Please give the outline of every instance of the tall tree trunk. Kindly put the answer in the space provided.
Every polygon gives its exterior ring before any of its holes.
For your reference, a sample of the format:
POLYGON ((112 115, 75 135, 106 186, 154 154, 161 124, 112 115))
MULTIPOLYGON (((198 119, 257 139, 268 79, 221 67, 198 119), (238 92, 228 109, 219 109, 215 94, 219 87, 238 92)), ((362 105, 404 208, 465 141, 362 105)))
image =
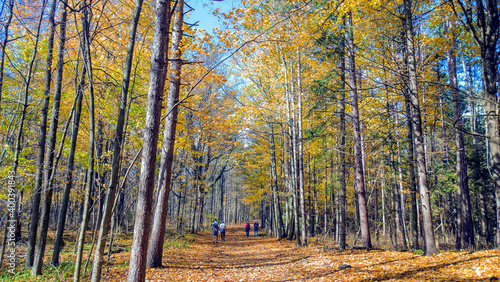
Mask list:
POLYGON ((353 38, 353 32, 352 15, 350 12, 347 18, 348 32, 347 40, 349 69, 349 80, 351 97, 353 132, 353 138, 355 169, 355 173, 357 192, 358 203, 360 218, 360 224, 363 247, 367 249, 372 248, 368 219, 368 215, 365 192, 365 184, 361 146, 361 136, 358 103, 358 96, 356 84, 355 54, 353 38))
POLYGON ((33 267, 36 239, 38 230, 39 212, 41 197, 41 193, 43 182, 44 166, 45 154, 46 140, 47 118, 50 99, 50 95, 52 76, 52 67, 54 38, 55 30, 55 16, 57 5, 57 0, 53 0, 51 3, 51 8, 48 19, 49 23, 49 34, 47 40, 47 53, 45 74, 43 103, 41 111, 39 138, 38 142, 37 167, 35 175, 35 182, 33 200, 31 209, 30 226, 26 256, 25 267, 33 267))
POLYGON ((33 275, 41 275, 42 273, 43 260, 49 224, 53 187, 50 186, 50 179, 52 175, 52 168, 55 152, 55 147, 57 139, 57 134, 59 118, 59 113, 63 75, 64 61, 64 56, 66 29, 66 23, 67 15, 65 3, 61 1, 61 18, 59 23, 60 29, 60 34, 58 50, 58 55, 56 71, 56 75, 54 89, 54 93, 52 113, 48 139, 47 155, 45 159, 45 169, 43 191, 44 192, 43 199, 41 219, 37 243, 37 247, 32 272, 33 275))
MULTIPOLYGON (((397 204, 398 222, 399 227, 401 231, 402 235, 403 248, 406 250, 408 249, 406 234, 405 215, 404 211, 405 207, 405 203, 403 191, 404 190, 403 183, 403 174, 401 165, 398 166, 398 187, 396 195, 397 204)), ((395 134, 397 142, 397 160, 399 164, 403 163, 402 162, 401 157, 401 153, 399 133, 396 129, 395 134)), ((395 114, 394 116, 396 124, 399 124, 398 111, 396 106, 395 114)))
POLYGON ((457 234, 461 234, 457 237, 456 248, 461 249, 462 245, 462 240, 466 249, 471 248, 475 246, 474 239, 470 199, 467 170, 467 162, 465 152, 464 138, 462 129, 463 125, 460 109, 456 68, 456 58, 454 52, 456 52, 455 36, 453 32, 450 32, 451 22, 447 21, 445 32, 450 36, 449 41, 449 47, 447 51, 447 60, 450 84, 450 91, 452 100, 453 112, 453 116, 455 127, 455 138, 457 154, 457 161, 456 165, 457 173, 457 210, 460 210, 457 220, 461 224, 457 224, 457 234))
POLYGON ((346 247, 346 239, 347 231, 346 220, 347 222, 346 213, 347 208, 346 201, 346 188, 347 184, 346 179, 346 137, 345 139, 346 131, 346 102, 345 81, 346 65, 345 42, 343 38, 340 45, 341 53, 340 71, 341 69, 340 108, 340 125, 339 133, 340 151, 339 155, 340 169, 340 179, 339 196, 338 207, 339 213, 338 217, 339 235, 339 250, 343 251, 346 247))
POLYGON ((317 215, 317 194, 316 187, 317 183, 316 174, 316 158, 317 157, 313 156, 312 165, 312 169, 310 169, 310 178, 312 178, 312 203, 310 203, 311 217, 311 232, 310 236, 315 238, 316 232, 318 218, 317 215))
POLYGON ((284 235, 283 228, 282 214, 279 200, 277 175, 276 158, 274 136, 274 125, 272 122, 270 125, 271 131, 270 138, 271 170, 271 185, 272 189, 275 215, 277 225, 276 227, 278 240, 282 239, 284 235))
MULTIPOLYGON (((419 249, 418 232, 418 220, 417 205, 418 205, 416 196, 417 192, 417 186, 415 172, 413 137, 413 124, 410 118, 407 121, 408 133, 407 137, 408 145, 408 159, 410 179, 410 187, 411 215, 412 245, 413 250, 419 249)), ((405 101, 406 112, 407 116, 411 117, 411 112, 410 101, 405 101)), ((407 94, 404 100, 409 99, 407 94)))
POLYGON ((225 201, 225 179, 224 175, 221 176, 220 189, 220 199, 219 218, 221 221, 225 221, 227 222, 225 210, 224 199, 225 201))
POLYGON ((95 181, 94 165, 95 159, 95 116, 94 93, 94 89, 92 65, 90 49, 90 23, 89 21, 90 7, 86 7, 86 1, 84 1, 82 6, 84 7, 82 19, 82 34, 81 43, 83 47, 84 64, 88 78, 88 93, 89 129, 89 145, 88 158, 87 179, 83 212, 83 217, 81 222, 77 245, 77 256, 76 260, 73 280, 76 282, 80 280, 80 271, 82 262, 84 242, 85 242, 85 234, 90 214, 89 212, 92 200, 92 193, 95 181))
POLYGON ((78 85, 77 93, 76 94, 77 104, 75 112, 75 116, 73 122, 70 150, 68 157, 67 165, 65 186, 61 209, 59 215, 56 238, 54 245, 54 249, 52 257, 52 265, 58 266, 59 262, 59 255, 62 249, 63 243, 63 237, 65 226, 67 211, 69 203, 70 193, 73 183, 73 179, 74 161, 81 114, 83 97, 83 89, 85 81, 85 68, 84 66, 78 85))
POLYGON ((138 282, 145 281, 146 261, 148 243, 151 220, 151 213, 156 161, 157 146, 158 140, 163 92, 166 78, 168 62, 168 49, 170 10, 170 0, 158 0, 156 6, 151 61, 151 69, 149 81, 148 97, 148 101, 144 133, 144 138, 141 169, 139 181, 137 207, 136 210, 133 243, 132 243, 128 281, 131 282, 138 282))
POLYGON ((456 1, 460 6, 463 13, 464 13, 466 26, 473 37, 480 50, 480 59, 481 57, 485 118, 487 131, 489 150, 490 172, 492 176, 492 181, 496 196, 496 245, 500 248, 500 129, 498 115, 498 108, 497 87, 496 83, 498 75, 498 62, 497 45, 499 37, 498 31, 500 24, 498 6, 498 0, 478 1, 472 2, 469 0, 465 0, 465 3, 460 0, 456 1), (473 2, 476 7, 472 6, 473 2))
POLYGON ((117 123, 114 136, 113 145, 113 151, 111 167, 111 174, 109 184, 106 195, 105 204, 102 217, 102 221, 93 262, 92 282, 100 281, 105 243, 108 236, 110 222, 112 215, 113 204, 115 200, 119 180, 122 154, 122 148, 125 138, 124 130, 126 121, 125 120, 127 106, 127 102, 131 75, 133 60, 134 50, 138 24, 142 8, 143 0, 136 0, 134 12, 129 32, 129 39, 127 47, 127 53, 122 81, 119 109, 118 110, 117 123))
POLYGON ((419 103, 419 97, 417 87, 417 80, 413 29, 411 5, 411 0, 404 0, 404 25, 406 40, 409 83, 409 94, 411 102, 411 119, 414 126, 415 143, 415 147, 417 163, 422 211, 424 226, 425 248, 424 255, 429 255, 438 254, 439 252, 435 245, 434 232, 432 221, 432 216, 430 202, 430 195, 427 183, 427 173, 424 148, 420 110, 419 103))
POLYGON ((170 191, 172 170, 177 121, 180 86, 182 61, 180 45, 182 38, 183 31, 182 24, 183 26, 184 0, 178 0, 177 5, 174 11, 171 45, 170 50, 172 65, 172 70, 170 74, 169 92, 167 100, 167 117, 165 123, 164 135, 159 174, 158 177, 158 197, 155 209, 150 243, 149 243, 147 263, 148 267, 161 267, 162 263, 162 256, 165 232, 166 217, 168 208, 168 202, 170 191))
POLYGON ((298 129, 297 139, 298 147, 298 171, 299 179, 298 179, 300 198, 300 208, 302 221, 301 224, 301 246, 307 246, 307 238, 306 231, 307 233, 306 210, 305 204, 304 181, 304 169, 303 164, 304 160, 303 155, 303 129, 302 106, 302 102, 301 67, 301 55, 299 51, 297 53, 297 61, 298 65, 297 68, 297 83, 298 105, 298 124, 297 131, 298 129))
MULTIPOLYGON (((292 195, 292 204, 291 205, 294 222, 293 225, 295 227, 293 233, 295 233, 296 239, 296 245, 299 246, 301 245, 300 239, 299 228, 299 217, 298 208, 299 210, 297 187, 297 165, 296 158, 297 158, 295 125, 296 125, 294 112, 292 108, 294 106, 293 95, 294 97, 293 83, 293 79, 288 80, 288 69, 286 64, 286 60, 287 59, 283 58, 283 62, 285 75, 285 86, 287 109, 287 115, 289 136, 290 136, 289 140, 290 158, 289 191, 292 195), (287 86, 290 82, 290 87, 287 86)), ((293 238, 290 234, 293 232, 289 232, 288 239, 290 240, 293 238)), ((293 70, 289 73, 293 74, 293 70)))

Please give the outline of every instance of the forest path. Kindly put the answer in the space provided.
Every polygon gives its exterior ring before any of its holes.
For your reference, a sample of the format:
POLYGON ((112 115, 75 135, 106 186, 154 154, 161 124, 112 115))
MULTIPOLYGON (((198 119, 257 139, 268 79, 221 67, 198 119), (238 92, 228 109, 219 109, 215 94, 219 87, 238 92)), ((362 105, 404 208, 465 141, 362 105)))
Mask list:
MULTIPOLYGON (((183 248, 165 247, 163 257, 163 268, 155 269, 147 268, 146 281, 403 281, 421 281, 425 280, 454 281, 487 281, 492 277, 500 277, 500 250, 472 252, 443 252, 438 256, 426 257, 409 252, 349 250, 341 252, 331 248, 323 248, 323 245, 315 245, 316 241, 313 237, 309 247, 297 247, 294 241, 283 240, 279 242, 274 238, 265 236, 253 237, 253 226, 249 237, 246 237, 243 224, 227 226, 226 241, 219 243, 213 243, 211 233, 205 231, 195 235, 188 236, 187 240, 192 240, 191 245, 183 248), (339 269, 340 264, 347 264, 352 266, 346 269, 339 269)), ((103 281, 125 281, 129 269, 112 264, 105 266, 103 281)), ((128 260, 130 253, 115 254, 115 262, 128 260)))
MULTIPOLYGON (((190 248, 177 250, 165 256, 163 264, 165 268, 162 273, 173 271, 174 276, 170 277, 165 281, 177 280, 182 281, 275 281, 292 280, 296 278, 293 274, 293 264, 310 257, 302 252, 291 242, 278 242, 276 238, 263 236, 261 229, 259 238, 254 236, 253 224, 248 238, 246 237, 244 223, 240 225, 230 225, 226 227, 226 241, 214 243, 211 234, 205 232, 195 237, 195 242, 190 248)), ((160 277, 148 275, 147 279, 161 279, 160 277)))

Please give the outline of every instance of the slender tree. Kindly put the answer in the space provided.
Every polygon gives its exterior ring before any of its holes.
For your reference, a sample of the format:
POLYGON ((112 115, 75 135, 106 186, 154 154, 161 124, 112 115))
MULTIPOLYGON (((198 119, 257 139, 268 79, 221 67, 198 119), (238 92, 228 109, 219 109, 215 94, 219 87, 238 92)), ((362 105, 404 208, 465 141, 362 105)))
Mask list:
POLYGON ((345 110, 346 103, 345 80, 346 68, 345 37, 342 37, 340 43, 340 74, 341 78, 340 87, 340 105, 339 142, 340 150, 339 154, 340 170, 340 180, 338 209, 339 209, 338 223, 339 229, 339 250, 343 251, 346 247, 346 237, 347 233, 346 216, 346 212, 347 208, 346 203, 346 137, 345 139, 346 131, 345 124, 346 126, 346 108, 345 110))
POLYGON ((111 164, 111 174, 105 200, 102 219, 100 227, 96 250, 94 257, 92 273, 92 282, 100 281, 105 245, 108 236, 110 221, 112 216, 112 212, 115 201, 120 173, 122 150, 125 137, 124 130, 126 121, 127 103, 135 45, 138 25, 143 3, 143 0, 136 0, 135 7, 129 32, 129 38, 127 48, 127 52, 123 74, 121 89, 120 102, 118 110, 117 123, 114 136, 113 145, 113 152, 111 164))
POLYGON ((459 211, 457 218, 457 234, 456 249, 462 249, 462 240, 465 248, 469 248, 474 247, 474 233, 473 229, 469 188, 468 182, 467 165, 463 132, 463 124, 460 109, 459 93, 457 78, 457 72, 455 52, 456 52, 455 34, 450 30, 451 26, 451 22, 447 20, 445 32, 449 35, 449 43, 447 53, 447 60, 449 76, 450 90, 452 100, 453 116, 455 127, 455 138, 457 154, 457 161, 456 165, 457 175, 457 209, 459 211))
POLYGON ((419 183, 419 189, 421 200, 424 229, 425 246, 424 255, 428 256, 439 253, 435 243, 434 232, 432 221, 432 217, 430 201, 430 195, 428 187, 426 163, 425 157, 421 117, 419 102, 419 98, 417 86, 417 79, 413 27, 412 10, 411 0, 403 0, 404 10, 404 27, 407 52, 407 67, 409 87, 408 87, 411 105, 411 121, 413 124, 416 160, 417 164, 419 183))
POLYGON ((153 195, 157 148, 163 93, 167 71, 168 59, 168 46, 170 22, 170 0, 158 0, 156 4, 151 61, 151 68, 149 80, 148 99, 143 144, 142 160, 139 181, 137 205, 135 219, 134 235, 132 245, 129 271, 128 278, 128 282, 138 282, 145 281, 146 261, 149 235, 151 220, 152 197, 153 195))
POLYGON ((52 0, 51 7, 48 17, 49 27, 48 25, 49 32, 47 40, 47 54, 45 70, 45 76, 43 98, 43 102, 41 110, 39 138, 38 143, 38 151, 36 165, 35 182, 32 206, 31 205, 30 225, 26 255, 25 267, 32 267, 34 259, 36 241, 38 229, 39 216, 39 212, 43 182, 46 141, 46 136, 48 111, 50 100, 50 95, 52 79, 52 70, 53 52, 55 28, 56 28, 55 19, 56 10, 58 1, 56 0, 52 0))
POLYGON ((90 11, 90 4, 88 7, 85 0, 82 4, 83 9, 82 20, 82 36, 80 39, 83 51, 84 64, 88 78, 88 98, 89 124, 89 138, 88 163, 85 194, 82 219, 81 221, 77 244, 77 254, 73 279, 76 282, 80 281, 80 273, 82 261, 86 230, 89 219, 89 214, 92 198, 92 192, 95 181, 95 174, 94 170, 95 160, 95 115, 94 86, 92 65, 90 47, 90 21, 89 17, 90 11))
POLYGON ((64 53, 66 37, 66 22, 67 18, 66 3, 61 1, 61 18, 59 24, 60 31, 59 36, 58 54, 56 70, 56 75, 54 87, 54 94, 51 121, 48 138, 47 154, 45 160, 45 167, 43 191, 44 195, 42 208, 41 221, 39 229, 39 233, 32 273, 39 276, 42 272, 43 260, 46 244, 47 235, 49 224, 53 187, 50 186, 50 178, 52 177, 53 169, 53 165, 59 118, 59 112, 61 96, 64 62, 64 53))
MULTIPOLYGON (((500 127, 498 117, 497 78, 498 80, 498 57, 497 46, 500 34, 498 32, 500 25, 498 5, 498 0, 480 0, 476 1, 464 0, 456 0, 466 19, 462 22, 472 35, 477 46, 479 47, 482 73, 484 100, 483 100, 487 130, 489 149, 490 170, 492 181, 496 196, 496 245, 500 248, 500 127)), ((453 5, 455 2, 450 0, 453 5)), ((457 14, 456 8, 454 13, 457 14)))
POLYGON ((297 53, 297 82, 298 106, 297 113, 298 117, 297 126, 297 147, 298 175, 299 175, 298 179, 300 199, 300 208, 302 221, 301 222, 301 246, 307 246, 307 235, 305 198, 304 187, 304 176, 303 137, 303 128, 302 105, 302 74, 301 55, 299 50, 297 53))
POLYGON ((269 138, 270 138, 270 152, 271 168, 270 166, 271 172, 271 187, 273 195, 274 213, 275 214, 276 228, 278 240, 281 240, 284 236, 284 231, 283 224, 282 215, 279 197, 278 192, 278 181, 276 159, 276 152, 274 136, 274 125, 271 121, 270 127, 271 131, 269 138))
POLYGON ((83 94, 83 89, 85 81, 85 68, 83 68, 76 94, 77 103, 75 112, 75 116, 73 120, 71 140, 70 151, 67 163, 65 187, 63 198, 61 202, 61 208, 59 215, 56 238, 54 245, 54 249, 52 257, 52 265, 58 266, 59 262, 59 256, 63 246, 63 237, 70 195, 71 189, 73 185, 73 175, 75 154, 82 108, 83 94))
POLYGON ((169 196, 172 179, 172 170, 176 132, 178 111, 179 91, 180 93, 182 60, 181 55, 181 45, 183 30, 184 0, 178 0, 175 7, 172 26, 172 36, 170 50, 172 69, 170 73, 170 79, 167 106, 167 116, 165 120, 165 125, 159 175, 158 176, 158 197, 154 215, 152 231, 148 251, 147 265, 150 267, 161 267, 163 249, 169 196))
POLYGON ((349 67, 348 66, 349 73, 349 85, 351 96, 353 131, 353 135, 355 170, 356 185, 361 229, 363 247, 367 249, 372 248, 368 218, 368 213, 365 192, 365 183, 363 167, 363 159, 361 147, 361 133, 359 117, 358 100, 357 83, 355 61, 355 54, 353 38, 353 32, 352 15, 350 12, 347 17, 347 27, 348 25, 347 40, 348 57, 349 67))

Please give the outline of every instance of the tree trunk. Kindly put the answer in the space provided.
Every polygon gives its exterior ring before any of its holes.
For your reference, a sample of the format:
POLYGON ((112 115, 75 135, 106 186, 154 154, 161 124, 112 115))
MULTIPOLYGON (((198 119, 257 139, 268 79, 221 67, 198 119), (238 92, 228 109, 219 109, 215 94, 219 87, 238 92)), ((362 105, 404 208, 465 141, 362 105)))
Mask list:
POLYGON ((95 131, 95 114, 93 80, 92 64, 90 52, 90 34, 89 11, 90 7, 86 7, 86 0, 82 5, 86 8, 83 10, 82 27, 82 40, 84 63, 88 77, 89 89, 88 99, 89 123, 89 144, 87 178, 86 188, 83 212, 83 217, 81 223, 77 247, 77 255, 74 273, 74 282, 78 282, 80 278, 80 271, 82 262, 83 250, 85 239, 85 233, 89 219, 90 213, 89 213, 92 200, 91 196, 93 191, 95 175, 94 171, 95 131))
POLYGON ((345 139, 346 131, 346 108, 345 75, 346 71, 345 40, 341 40, 340 50, 341 48, 341 57, 340 68, 341 72, 340 107, 340 125, 339 133, 340 151, 339 155, 340 169, 340 176, 339 199, 338 204, 339 214, 338 218, 339 234, 339 250, 342 251, 346 249, 346 238, 347 232, 346 219, 346 212, 347 208, 346 203, 346 185, 347 187, 346 178, 346 137, 345 139))
POLYGON ((349 68, 349 78, 351 98, 353 130, 353 138, 355 169, 355 173, 357 192, 358 203, 360 219, 360 224, 363 247, 367 249, 372 248, 368 219, 368 215, 365 192, 365 181, 364 177, 362 156, 360 123, 359 119, 358 98, 356 83, 355 54, 353 38, 353 33, 352 16, 350 12, 347 18, 348 32, 347 40, 349 68))
POLYGON ((60 36, 58 50, 58 55, 56 71, 56 75, 54 89, 54 99, 52 111, 51 121, 48 138, 47 155, 45 159, 45 169, 43 190, 44 194, 42 208, 41 221, 39 230, 39 234, 37 242, 37 247, 32 272, 33 275, 41 275, 42 273, 43 260, 49 224, 53 187, 50 187, 50 179, 52 175, 52 168, 55 152, 55 147, 57 139, 57 133, 59 118, 59 111, 61 96, 62 82, 63 78, 65 38, 66 30, 66 23, 67 15, 65 3, 61 2, 61 18, 59 23, 60 29, 60 36))
POLYGON ((417 162, 420 192, 422 207, 422 211, 424 226, 425 248, 424 255, 430 256, 428 255, 438 254, 439 252, 435 245, 434 232, 432 221, 432 216, 430 202, 430 195, 427 183, 427 173, 424 148, 421 119, 417 86, 417 80, 414 43, 411 4, 411 0, 404 0, 404 18, 406 38, 407 54, 407 62, 409 81, 409 94, 411 102, 411 119, 414 126, 415 146, 415 150, 417 162))
POLYGON ((182 38, 183 31, 182 24, 183 26, 184 0, 179 0, 173 12, 174 14, 170 52, 172 59, 172 70, 170 73, 169 94, 167 100, 167 117, 165 123, 164 135, 159 174, 158 177, 158 197, 154 215, 153 224, 151 234, 151 240, 149 244, 147 263, 148 267, 161 267, 162 263, 162 256, 165 232, 166 216, 170 191, 172 170, 176 132, 178 109, 181 73, 182 62, 180 45, 182 38))
MULTIPOLYGON (((397 162, 401 165, 398 165, 398 188, 397 192, 396 201, 399 197, 399 200, 397 204, 398 220, 400 226, 399 227, 402 233, 403 246, 404 250, 408 249, 406 234, 405 214, 404 211, 405 207, 405 203, 403 191, 404 190, 403 183, 403 178, 401 152, 399 133, 396 129, 395 134, 397 142, 397 162)), ((395 105, 396 109, 394 114, 395 124, 399 124, 397 105, 395 105)))
POLYGON ((316 158, 317 157, 313 156, 312 167, 311 175, 312 179, 312 203, 310 208, 311 210, 311 237, 315 237, 316 233, 317 223, 318 219, 317 214, 317 194, 316 187, 317 183, 316 174, 316 158))
POLYGON ((35 180, 34 193, 31 211, 30 224, 30 228, 29 232, 25 266, 29 268, 33 266, 36 239, 38 230, 39 212, 41 197, 41 193, 43 182, 44 166, 45 154, 46 140, 47 118, 50 99, 50 95, 52 76, 52 69, 53 51, 55 27, 55 14, 57 6, 57 1, 53 0, 51 3, 51 8, 48 19, 49 23, 49 34, 47 40, 47 51, 46 66, 44 86, 44 94, 43 103, 41 111, 39 139, 38 143, 37 168, 35 175, 35 180))
POLYGON ((298 104, 298 126, 297 128, 298 132, 297 136, 298 154, 298 171, 299 179, 298 179, 300 198, 300 208, 302 221, 301 224, 301 246, 307 246, 307 234, 306 236, 307 229, 305 200, 304 185, 304 169, 303 164, 304 160, 303 155, 303 131, 302 104, 302 100, 301 69, 301 65, 300 52, 297 52, 298 61, 297 72, 297 82, 298 104))
POLYGON ((85 81, 85 68, 83 68, 76 95, 77 103, 73 124, 71 140, 70 151, 68 158, 67 164, 65 188, 58 221, 56 240, 54 244, 54 249, 52 257, 52 265, 57 266, 59 263, 59 255, 62 249, 63 243, 63 237, 65 226, 67 211, 69 203, 70 193, 73 183, 73 179, 74 161, 81 114, 83 97, 83 89, 85 81))
POLYGON ((472 7, 472 1, 466 0, 464 4, 461 0, 457 0, 465 17, 466 26, 473 37, 480 50, 482 73, 485 117, 489 148, 490 173, 492 177, 492 181, 496 196, 496 245, 500 248, 500 137, 498 111, 497 87, 496 83, 498 75, 497 62, 498 62, 497 45, 499 37, 498 30, 500 26, 498 4, 498 0, 480 1, 474 1, 476 7, 472 7))
POLYGON ((445 32, 449 34, 449 47, 447 51, 447 59, 453 110, 453 116, 455 127, 455 138, 457 154, 457 161, 456 165, 457 173, 457 210, 460 210, 460 216, 457 216, 457 234, 462 234, 456 238, 458 238, 456 244, 457 249, 461 249, 462 245, 461 238, 464 244, 463 247, 468 249, 475 247, 470 200, 470 196, 468 183, 467 166, 467 162, 465 152, 464 138, 462 129, 463 125, 460 109, 456 68, 456 58, 454 54, 456 50, 455 37, 454 33, 450 33, 449 29, 452 22, 447 21, 445 32))
POLYGON ((271 131, 270 138, 271 170, 271 185, 272 189, 275 215, 277 225, 276 227, 278 240, 282 239, 284 235, 283 230, 284 230, 283 226, 282 215, 279 199, 278 190, 278 186, 277 175, 275 147, 274 136, 274 125, 272 122, 270 125, 271 131))
POLYGON ((136 0, 133 17, 129 33, 129 39, 127 47, 127 53, 122 81, 121 93, 116 126, 113 144, 113 153, 111 167, 110 183, 106 193, 105 206, 103 211, 101 227, 99 233, 96 250, 93 263, 92 282, 100 281, 105 243, 108 236, 110 222, 112 215, 112 208, 115 201, 118 183, 119 182, 122 152, 122 147, 125 138, 124 134, 125 120, 129 87, 132 68, 135 42, 138 24, 142 8, 143 0, 136 0))
POLYGON ((134 235, 131 251, 130 264, 128 278, 128 282, 138 282, 145 281, 146 261, 148 243, 151 220, 151 213, 156 161, 157 146, 158 140, 163 92, 166 78, 168 61, 168 39, 170 12, 170 0, 158 0, 156 6, 151 61, 151 69, 149 81, 148 100, 143 142, 142 162, 139 180, 137 205, 135 218, 134 235))
MULTIPOLYGON (((299 210, 297 187, 297 164, 296 160, 297 158, 296 151, 297 153, 296 147, 295 116, 292 108, 294 104, 293 99, 293 81, 291 84, 292 79, 288 80, 288 69, 286 64, 286 60, 287 59, 283 58, 284 69, 285 75, 285 86, 287 109, 287 115, 289 136, 290 136, 289 140, 290 158, 289 191, 292 195, 292 204, 291 205, 294 222, 293 224, 294 228, 294 232, 290 232, 287 239, 291 240, 293 237, 290 233, 295 233, 296 239, 296 245, 299 246, 301 245, 300 239, 299 228, 298 208, 299 210), (290 87, 288 87, 288 83, 290 83, 290 87)), ((293 71, 289 72, 293 74, 293 71)))
MULTIPOLYGON (((411 215, 412 245, 413 250, 419 249, 418 232, 418 227, 417 200, 416 195, 417 191, 416 187, 417 187, 415 172, 414 158, 413 133, 413 124, 410 119, 407 120, 408 134, 407 138, 408 142, 408 159, 410 179, 410 187, 411 215)), ((411 117, 411 109, 409 101, 405 101, 406 112, 407 116, 411 117)), ((406 95, 405 99, 409 99, 408 95, 406 95)))

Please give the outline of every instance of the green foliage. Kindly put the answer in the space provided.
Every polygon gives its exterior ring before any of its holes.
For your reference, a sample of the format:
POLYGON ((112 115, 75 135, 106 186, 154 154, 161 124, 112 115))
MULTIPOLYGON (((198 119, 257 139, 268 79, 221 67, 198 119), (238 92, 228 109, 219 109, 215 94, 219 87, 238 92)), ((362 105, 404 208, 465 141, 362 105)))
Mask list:
POLYGON ((414 249, 413 254, 417 255, 421 255, 425 252, 422 250, 415 250, 414 249))
POLYGON ((164 248, 168 248, 183 249, 190 248, 194 241, 194 240, 191 235, 191 239, 186 236, 183 237, 170 237, 165 239, 164 248))
MULTIPOLYGON (((49 281, 53 282, 58 281, 67 281, 72 279, 75 266, 74 263, 63 262, 58 267, 48 264, 44 264, 43 276, 37 278, 36 281, 49 281)), ((33 277, 31 273, 31 268, 24 268, 22 265, 18 264, 13 273, 9 273, 7 268, 0 269, 0 280, 4 282, 27 281, 32 281, 33 277)))

